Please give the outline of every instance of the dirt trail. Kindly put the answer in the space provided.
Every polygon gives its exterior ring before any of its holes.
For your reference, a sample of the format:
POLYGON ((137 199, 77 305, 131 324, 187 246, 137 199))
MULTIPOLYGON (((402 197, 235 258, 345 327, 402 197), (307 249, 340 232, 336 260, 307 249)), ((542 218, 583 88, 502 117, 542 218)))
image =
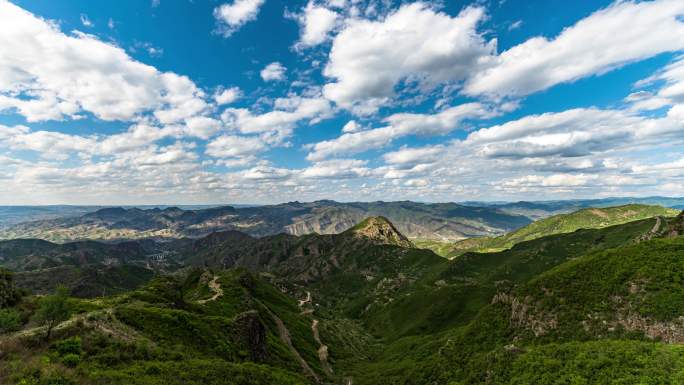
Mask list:
POLYGON ((636 239, 637 244, 638 243, 650 240, 660 235, 659 234, 659 233, 662 229, 664 222, 663 218, 660 216, 656 216, 656 221, 654 225, 648 232, 644 233, 636 239))
MULTIPOLYGON (((313 319, 311 329, 312 329, 313 337, 319 346, 317 351, 320 362, 323 369, 327 375, 332 376, 333 374, 333 370, 331 365, 328 360, 329 353, 328 352, 328 347, 321 340, 319 331, 318 326, 319 322, 317 319, 313 319)), ((298 305, 301 309, 304 305, 308 304, 313 306, 313 301, 311 293, 307 291, 306 299, 298 301, 298 305)), ((314 308, 309 308, 301 311, 300 315, 308 315, 314 313, 314 308)))
POLYGON ((320 379, 307 363, 301 356, 292 343, 289 331, 281 319, 268 308, 264 304, 264 307, 267 311, 276 324, 278 329, 281 340, 286 344, 291 352, 295 357, 300 364, 305 374, 313 378, 316 383, 320 383, 320 379))
POLYGON ((202 304, 204 304, 208 302, 216 300, 218 298, 223 295, 223 291, 219 282, 218 281, 219 277, 215 275, 212 279, 208 284, 209 288, 214 292, 214 295, 208 299, 198 300, 197 303, 202 304))
POLYGON ((298 301, 298 305, 300 308, 306 304, 309 303, 311 303, 312 299, 311 294, 308 290, 306 299, 298 301))
POLYGON ((318 326, 319 320, 314 319, 312 323, 312 328, 314 340, 319 344, 318 354, 321 365, 324 370, 328 375, 332 375, 333 371, 332 367, 328 361, 328 349, 327 345, 323 344, 320 338, 319 329, 318 331, 318 326))
POLYGON ((657 218, 656 216, 656 222, 650 232, 654 234, 660 231, 660 227, 662 226, 662 219, 659 215, 657 218))
MULTIPOLYGON (((98 310, 74 316, 60 323, 53 328, 53 333, 73 326, 80 322, 86 327, 97 329, 102 332, 128 342, 134 341, 140 338, 138 332, 128 326, 123 324, 115 317, 112 309, 105 309, 103 310, 98 310)), ((37 335, 46 333, 47 326, 38 326, 32 328, 19 331, 7 336, 10 338, 19 338, 32 337, 37 335)))

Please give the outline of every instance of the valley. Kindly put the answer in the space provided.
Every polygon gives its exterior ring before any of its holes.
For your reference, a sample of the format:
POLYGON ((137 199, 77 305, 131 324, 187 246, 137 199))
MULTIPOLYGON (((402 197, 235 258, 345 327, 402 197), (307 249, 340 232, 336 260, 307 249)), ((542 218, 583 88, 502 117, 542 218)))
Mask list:
POLYGON ((497 242, 497 249, 462 250, 449 259, 419 247, 385 216, 371 216, 337 234, 280 234, 257 237, 231 229, 196 238, 136 238, 118 241, 80 241, 57 243, 34 239, 0 241, 0 264, 6 269, 0 295, 8 300, 0 311, 1 378, 7 383, 50 383, 55 377, 74 384, 117 383, 216 384, 303 384, 554 383, 554 372, 601 382, 609 375, 629 381, 648 378, 675 379, 684 369, 684 360, 677 354, 676 345, 684 340, 678 276, 684 273, 683 214, 659 206, 629 205, 598 209, 585 209, 542 219, 497 238, 474 238, 471 242, 497 242), (59 284, 66 284, 66 316, 56 325, 49 340, 38 313, 59 284), (569 360, 541 368, 534 366, 541 354, 556 358, 562 351, 569 360), (584 371, 594 355, 610 357, 602 369, 584 371), (639 360, 643 369, 615 373, 639 360), (72 354, 59 351, 64 344, 77 346, 72 354), (668 366, 658 364, 666 358, 668 366))

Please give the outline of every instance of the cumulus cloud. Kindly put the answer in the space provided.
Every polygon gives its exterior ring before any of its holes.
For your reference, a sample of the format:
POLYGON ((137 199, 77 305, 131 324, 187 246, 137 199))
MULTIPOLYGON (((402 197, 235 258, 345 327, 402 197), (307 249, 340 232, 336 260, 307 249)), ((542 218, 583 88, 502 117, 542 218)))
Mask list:
POLYGON ((362 128, 356 121, 352 120, 348 122, 343 126, 342 131, 344 133, 352 133, 360 131, 362 128))
POLYGON ((343 107, 361 113, 371 113, 390 101, 395 95, 395 89, 401 81, 414 81, 426 88, 441 82, 463 80, 482 59, 494 53, 496 41, 487 42, 476 30, 484 15, 484 9, 479 7, 468 7, 455 17, 436 11, 426 4, 419 2, 401 6, 397 11, 380 20, 352 19, 334 39, 328 62, 324 70, 324 75, 334 80, 324 86, 324 95, 343 107))
POLYGON ((300 26, 300 38, 295 47, 298 48, 306 48, 318 45, 329 39, 330 33, 335 27, 340 16, 335 12, 324 6, 316 5, 313 1, 309 1, 306 6, 299 15, 294 15, 300 26))
POLYGON ((279 81, 285 79, 285 75, 286 69, 280 62, 274 62, 269 64, 264 68, 260 71, 260 75, 263 80, 267 82, 272 81, 279 81))
POLYGON ((414 148, 409 148, 405 147, 399 150, 386 153, 382 156, 386 163, 396 165, 413 165, 421 163, 430 163, 437 160, 438 156, 442 154, 444 150, 443 146, 428 146, 430 147, 414 148))
POLYGON ((207 139, 212 136, 219 131, 221 125, 221 121, 211 118, 203 116, 195 116, 185 119, 185 127, 184 132, 189 135, 197 137, 203 139, 207 139))
POLYGON ((469 103, 456 106, 435 114, 423 114, 401 113, 391 115, 383 120, 388 125, 384 127, 355 132, 347 132, 335 139, 319 142, 309 146, 311 151, 306 158, 310 160, 317 161, 334 156, 359 153, 372 149, 380 148, 390 143, 397 138, 409 135, 443 135, 456 129, 459 123, 465 119, 480 117, 490 117, 496 114, 479 103, 469 103))
POLYGON ((0 125, 0 147, 5 147, 12 151, 27 150, 36 152, 44 158, 61 159, 68 158, 71 153, 78 153, 89 157, 96 156, 117 155, 147 147, 155 142, 168 137, 179 137, 183 131, 179 126, 156 127, 144 124, 134 124, 126 132, 105 136, 90 135, 86 136, 72 135, 54 131, 34 131, 24 126, 17 126, 11 127, 0 125))
POLYGON ((225 37, 229 37, 238 30, 245 24, 250 21, 256 20, 260 9, 265 0, 235 0, 231 3, 223 4, 214 9, 214 16, 219 24, 218 31, 225 37))
POLYGON ((78 32, 68 35, 61 32, 55 24, 44 20, 8 2, 1 1, 0 6, 0 44, 3 48, 0 52, 0 110, 13 110, 26 117, 27 121, 59 120, 67 118, 79 119, 86 112, 104 120, 130 120, 145 112, 183 110, 187 113, 196 113, 204 108, 203 94, 189 78, 169 72, 164 73, 130 58, 123 49, 104 42, 93 36, 78 32))
POLYGON ((347 178, 354 178, 368 175, 371 171, 365 166, 367 162, 362 160, 348 159, 335 159, 325 161, 317 162, 313 165, 301 171, 299 175, 303 178, 323 179, 328 178, 342 179, 347 178))
POLYGON ((288 98, 278 98, 274 103, 274 109, 262 114, 256 114, 245 108, 227 108, 222 115, 222 119, 228 128, 246 134, 260 134, 271 142, 278 142, 290 135, 294 127, 301 121, 309 121, 309 123, 315 123, 330 116, 332 109, 330 102, 321 97, 306 98, 302 97, 292 97, 288 98))
POLYGON ((471 96, 488 95, 493 97, 522 96, 551 87, 556 84, 570 82, 590 75, 603 73, 633 61, 641 60, 661 53, 684 49, 684 23, 681 19, 684 9, 684 2, 677 0, 660 0, 656 1, 618 1, 606 8, 598 11, 565 29, 555 38, 537 37, 530 39, 503 52, 499 55, 489 57, 482 63, 483 69, 477 71, 465 82, 464 93, 471 96))
POLYGON ((265 143, 257 137, 253 136, 224 135, 213 140, 207 144, 206 153, 211 156, 219 158, 227 158, 242 157, 252 155, 265 149, 266 147, 265 143))
POLYGON ((222 105, 231 104, 237 100, 242 96, 242 91, 237 87, 230 87, 232 88, 222 89, 214 95, 214 100, 218 105, 222 105))

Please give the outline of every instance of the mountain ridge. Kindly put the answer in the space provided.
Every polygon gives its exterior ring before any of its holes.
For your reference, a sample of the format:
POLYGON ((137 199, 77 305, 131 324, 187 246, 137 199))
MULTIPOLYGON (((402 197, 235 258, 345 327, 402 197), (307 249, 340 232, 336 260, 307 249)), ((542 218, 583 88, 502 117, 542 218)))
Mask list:
POLYGON ((199 238, 216 231, 237 230, 253 236, 274 235, 283 232, 295 235, 301 235, 310 233, 333 234, 339 233, 371 216, 386 216, 404 234, 411 238, 425 236, 447 239, 462 239, 467 237, 500 234, 531 223, 526 217, 504 213, 495 208, 476 208, 454 204, 425 204, 406 201, 398 202, 362 202, 342 203, 330 201, 318 201, 309 203, 291 202, 272 206, 242 207, 223 206, 196 210, 185 210, 174 208, 144 210, 136 208, 106 208, 78 217, 62 218, 18 224, 0 230, 0 239, 25 238, 39 238, 57 242, 62 242, 82 239, 115 240, 148 238, 169 239, 188 237, 199 238))

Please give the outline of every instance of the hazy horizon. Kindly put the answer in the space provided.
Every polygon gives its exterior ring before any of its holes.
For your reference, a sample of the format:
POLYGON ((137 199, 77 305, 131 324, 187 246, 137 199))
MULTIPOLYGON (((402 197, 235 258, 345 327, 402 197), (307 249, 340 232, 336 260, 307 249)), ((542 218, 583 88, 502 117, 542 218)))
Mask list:
POLYGON ((486 200, 433 201, 409 200, 338 200, 330 198, 326 198, 311 200, 283 201, 267 203, 239 203, 235 202, 190 204, 186 203, 155 203, 135 204, 115 203, 93 204, 67 204, 63 203, 45 204, 0 204, 0 207, 39 207, 62 206, 85 207, 122 207, 126 208, 139 207, 169 207, 190 208, 195 207, 199 208, 206 207, 235 206, 241 206, 245 207, 254 206, 263 206, 278 205, 296 202, 305 204, 323 201, 332 201, 340 203, 351 203, 360 202, 364 203, 379 202, 397 202, 406 201, 429 204, 451 203, 462 204, 474 204, 478 203, 489 204, 501 204, 521 202, 530 202, 535 203, 539 202, 572 201, 611 200, 631 200, 659 199, 666 200, 670 199, 677 200, 684 200, 684 196, 645 196, 614 196, 583 198, 551 199, 486 200))

